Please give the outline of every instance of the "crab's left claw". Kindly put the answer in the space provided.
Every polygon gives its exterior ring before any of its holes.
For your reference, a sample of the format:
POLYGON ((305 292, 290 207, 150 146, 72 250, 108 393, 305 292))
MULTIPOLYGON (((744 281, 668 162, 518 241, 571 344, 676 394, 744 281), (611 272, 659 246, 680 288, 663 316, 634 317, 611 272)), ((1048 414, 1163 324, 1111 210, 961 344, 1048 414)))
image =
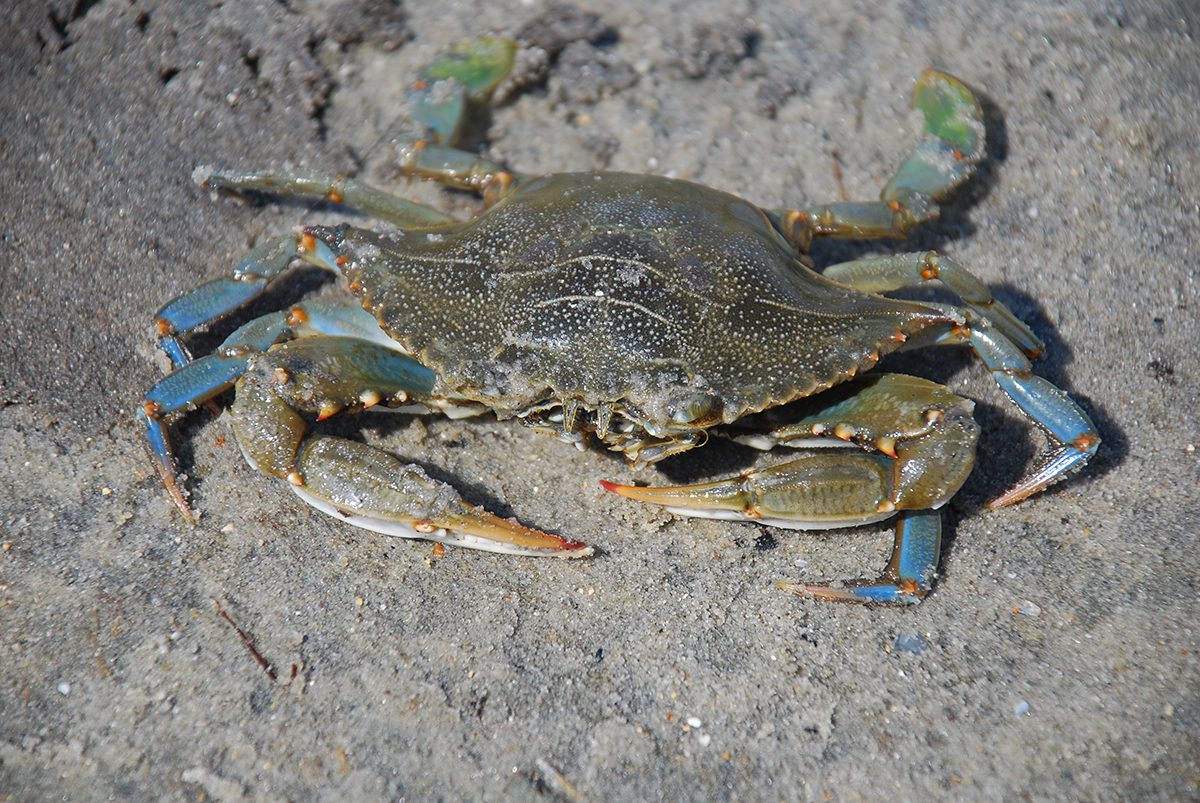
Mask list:
POLYGON ((428 477, 417 465, 406 465, 391 455, 360 443, 334 437, 313 436, 304 442, 296 459, 296 477, 289 477, 294 491, 311 505, 354 526, 387 535, 428 540, 475 549, 517 555, 573 558, 590 556, 594 550, 586 544, 529 528, 515 521, 504 519, 464 502, 451 486, 428 477))

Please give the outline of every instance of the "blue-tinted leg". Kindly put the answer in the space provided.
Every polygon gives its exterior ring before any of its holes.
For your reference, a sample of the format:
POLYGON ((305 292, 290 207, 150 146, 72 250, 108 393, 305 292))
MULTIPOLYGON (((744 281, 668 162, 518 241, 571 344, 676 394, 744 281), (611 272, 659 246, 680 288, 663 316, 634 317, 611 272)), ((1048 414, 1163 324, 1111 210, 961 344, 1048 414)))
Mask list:
POLYGON ((779 582, 779 586, 798 595, 833 601, 864 603, 908 604, 919 602, 929 593, 935 576, 940 553, 941 537, 940 512, 931 510, 901 512, 897 520, 894 549, 888 564, 880 578, 873 580, 866 579, 846 582, 836 587, 826 585, 789 582, 779 582))
POLYGON ((246 255, 230 275, 210 281, 170 301, 156 314, 152 331, 159 345, 170 358, 175 369, 191 362, 191 355, 178 339, 179 335, 213 320, 237 308, 261 294, 270 281, 284 271, 297 256, 299 235, 288 235, 259 245, 246 255))
POLYGON ((994 380, 1011 400, 1048 436, 1049 447, 1038 459, 1033 470, 1014 486, 987 504, 993 509, 1018 502, 1038 492, 1084 466, 1098 450, 1101 439, 1091 419, 1066 393, 1046 380, 1033 374, 1031 363, 1016 345, 993 328, 987 319, 978 319, 967 310, 959 310, 955 313, 967 319, 965 325, 926 332, 909 342, 908 346, 968 344, 992 373, 994 380))
MULTIPOLYGON (((272 313, 253 320, 236 330, 213 353, 186 364, 157 383, 145 396, 135 415, 139 428, 147 439, 160 478, 177 507, 190 523, 194 519, 176 479, 176 469, 168 435, 167 422, 172 414, 191 409, 229 389, 244 372, 250 359, 275 344, 289 339, 319 335, 338 335, 358 338, 395 347, 380 331, 374 318, 354 302, 349 300, 342 302, 313 302, 297 305, 288 311, 272 313)), ((409 358, 396 354, 404 363, 399 367, 426 370, 409 358)))

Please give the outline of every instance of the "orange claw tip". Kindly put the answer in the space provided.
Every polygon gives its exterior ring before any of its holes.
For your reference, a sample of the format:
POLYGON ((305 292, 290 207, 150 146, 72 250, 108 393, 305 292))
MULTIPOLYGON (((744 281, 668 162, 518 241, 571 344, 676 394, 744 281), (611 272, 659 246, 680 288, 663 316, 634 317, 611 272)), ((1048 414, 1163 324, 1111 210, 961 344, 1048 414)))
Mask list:
POLYGON ((591 555, 594 551, 592 547, 583 542, 565 538, 558 536, 549 536, 555 538, 560 542, 558 548, 564 551, 571 552, 577 552, 585 556, 591 555))
POLYGON ((606 490, 629 499, 660 504, 669 504, 669 500, 663 492, 669 492, 673 489, 642 486, 624 485, 605 480, 600 480, 600 485, 606 490))
POLYGON ((499 544, 507 544, 522 550, 547 551, 543 554, 560 554, 561 557, 586 557, 593 554, 593 548, 584 543, 528 527, 512 519, 503 519, 462 501, 463 512, 446 518, 437 524, 455 530, 459 530, 499 544))

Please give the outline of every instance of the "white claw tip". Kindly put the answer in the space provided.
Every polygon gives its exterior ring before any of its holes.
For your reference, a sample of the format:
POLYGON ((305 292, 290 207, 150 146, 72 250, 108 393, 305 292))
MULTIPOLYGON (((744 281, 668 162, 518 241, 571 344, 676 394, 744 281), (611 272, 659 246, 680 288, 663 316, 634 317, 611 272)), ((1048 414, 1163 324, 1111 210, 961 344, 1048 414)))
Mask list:
POLYGON ((191 177, 195 183, 204 188, 208 188, 211 177, 215 172, 215 167, 208 165, 199 165, 194 170, 191 177))

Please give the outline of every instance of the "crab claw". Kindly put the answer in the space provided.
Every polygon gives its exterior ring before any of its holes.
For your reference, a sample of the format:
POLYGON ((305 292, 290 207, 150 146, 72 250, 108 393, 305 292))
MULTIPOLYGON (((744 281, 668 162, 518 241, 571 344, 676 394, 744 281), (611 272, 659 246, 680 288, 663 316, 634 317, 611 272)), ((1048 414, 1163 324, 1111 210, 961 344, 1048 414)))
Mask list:
POLYGON ((532 551, 538 554, 550 553, 569 558, 591 556, 594 549, 583 542, 568 539, 525 526, 512 519, 503 519, 482 509, 463 502, 461 513, 450 513, 440 522, 448 532, 459 534, 446 540, 459 544, 464 536, 483 540, 487 545, 473 544, 475 548, 501 552, 509 551, 525 554, 532 551))
MULTIPOLYGON (((669 510, 685 515, 715 518, 748 519, 776 526, 807 529, 827 529, 881 520, 898 512, 891 502, 871 502, 870 490, 878 494, 877 458, 862 453, 839 458, 813 456, 769 469, 754 471, 727 480, 674 488, 642 488, 601 481, 602 488, 627 497, 666 506, 669 510)), ((931 589, 940 551, 941 530, 940 517, 936 510, 901 510, 896 522, 895 541, 889 562, 879 578, 854 580, 831 585, 782 581, 779 587, 797 595, 821 600, 875 604, 909 604, 921 601, 931 589)))
POLYGON ((298 454, 295 471, 288 475, 293 491, 310 505, 349 524, 381 534, 432 541, 479 550, 518 555, 574 558, 591 556, 593 549, 586 544, 530 528, 513 520, 501 518, 463 501, 452 487, 427 476, 417 465, 404 465, 394 457, 366 445, 340 438, 316 436, 306 441, 298 454))
POLYGON ((739 519, 761 517, 750 506, 752 502, 741 488, 740 477, 695 485, 652 487, 623 485, 606 480, 600 480, 600 485, 606 490, 631 499, 663 506, 672 513, 697 517, 739 519))
POLYGON ((602 488, 628 498, 659 505, 676 514, 696 517, 753 522, 790 529, 816 530, 855 526, 885 519, 896 513, 896 506, 889 498, 893 461, 886 456, 865 454, 825 455, 809 453, 789 462, 714 481, 683 486, 665 487, 628 486, 601 480, 602 488))

